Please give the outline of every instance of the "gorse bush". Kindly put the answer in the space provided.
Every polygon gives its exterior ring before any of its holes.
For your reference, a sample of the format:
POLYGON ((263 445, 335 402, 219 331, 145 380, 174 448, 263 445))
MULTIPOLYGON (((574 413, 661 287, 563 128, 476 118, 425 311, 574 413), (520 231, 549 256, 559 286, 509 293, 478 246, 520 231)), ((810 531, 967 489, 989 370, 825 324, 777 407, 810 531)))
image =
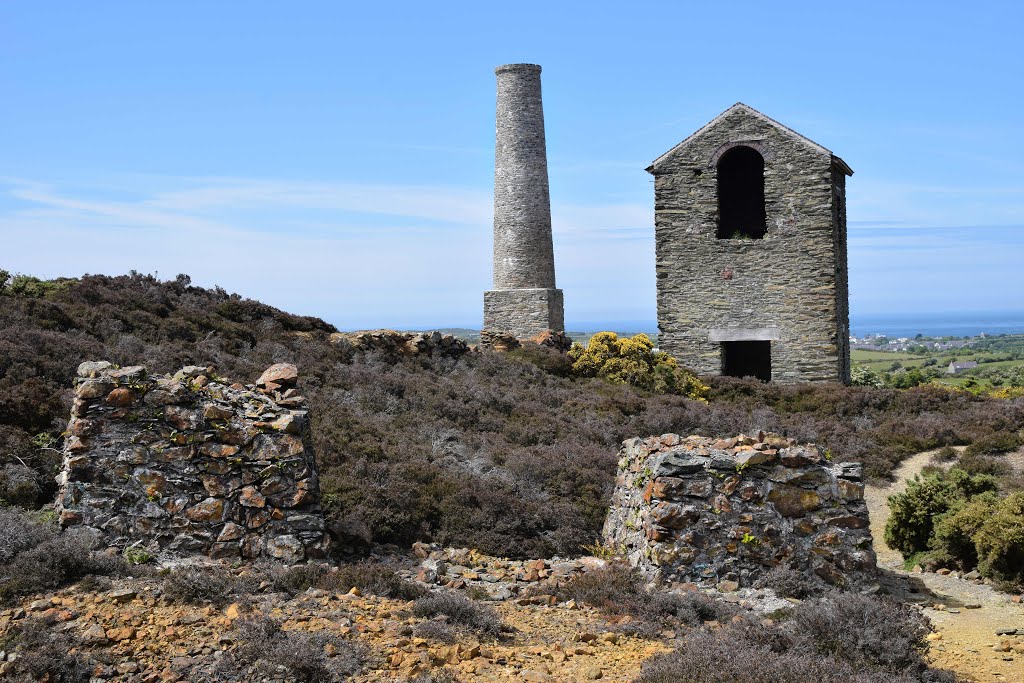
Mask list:
MULTIPOLYGON (((998 490, 999 479, 989 474, 972 474, 960 468, 961 462, 947 472, 940 469, 932 469, 909 483, 906 491, 889 498, 891 514, 886 526, 885 537, 887 544, 929 568, 946 567, 965 571, 975 568, 984 576, 994 579, 1009 588, 1024 586, 1024 492, 1015 490, 1002 497, 998 490)), ((987 456, 970 456, 966 454, 961 458, 972 464, 987 456)))
POLYGON ((885 529, 885 541, 888 546, 908 556, 928 550, 935 524, 940 516, 960 506, 973 496, 986 492, 994 492, 997 488, 996 479, 986 475, 972 475, 955 467, 948 472, 939 471, 920 476, 909 482, 905 491, 889 498, 890 516, 885 529))
POLYGON ((1024 585, 1024 492, 1017 491, 1011 494, 995 505, 973 535, 980 573, 1017 590, 1024 585))
POLYGON ((601 332, 592 336, 586 346, 575 343, 568 353, 572 361, 571 371, 576 375, 583 377, 599 377, 611 382, 630 385, 654 392, 684 395, 692 399, 703 400, 709 389, 693 373, 679 366, 675 358, 666 353, 654 350, 653 344, 646 334, 638 334, 630 338, 620 338, 614 332, 601 332))

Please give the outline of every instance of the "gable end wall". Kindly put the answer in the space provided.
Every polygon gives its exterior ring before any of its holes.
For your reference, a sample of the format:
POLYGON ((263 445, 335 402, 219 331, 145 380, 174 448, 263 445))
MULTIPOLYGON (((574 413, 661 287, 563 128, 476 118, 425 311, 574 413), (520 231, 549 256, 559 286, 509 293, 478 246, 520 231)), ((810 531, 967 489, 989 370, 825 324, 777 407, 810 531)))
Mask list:
POLYGON ((660 347, 701 374, 721 374, 721 345, 709 339, 710 330, 728 328, 752 329, 778 328, 779 339, 772 341, 772 380, 784 383, 803 381, 849 381, 848 319, 845 229, 845 206, 836 203, 843 195, 845 176, 834 168, 832 157, 794 138, 769 123, 740 109, 724 117, 720 122, 662 160, 652 169, 655 179, 656 264, 660 347), (716 153, 736 142, 747 142, 765 157, 765 198, 768 230, 763 240, 717 239, 718 214, 716 153))

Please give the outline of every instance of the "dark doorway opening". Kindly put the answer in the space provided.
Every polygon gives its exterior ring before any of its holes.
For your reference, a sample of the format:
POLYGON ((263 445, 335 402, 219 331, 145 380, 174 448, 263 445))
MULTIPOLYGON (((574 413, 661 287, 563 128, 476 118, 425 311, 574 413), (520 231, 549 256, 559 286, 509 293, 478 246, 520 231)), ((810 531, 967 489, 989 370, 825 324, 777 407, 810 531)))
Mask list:
POLYGON ((728 341, 722 343, 722 374, 727 376, 740 377, 746 377, 750 376, 766 382, 771 380, 771 341, 728 341))
POLYGON ((762 239, 766 231, 766 217, 764 187, 764 159, 756 150, 745 146, 737 146, 727 151, 718 162, 718 187, 719 221, 717 237, 724 239, 762 239))

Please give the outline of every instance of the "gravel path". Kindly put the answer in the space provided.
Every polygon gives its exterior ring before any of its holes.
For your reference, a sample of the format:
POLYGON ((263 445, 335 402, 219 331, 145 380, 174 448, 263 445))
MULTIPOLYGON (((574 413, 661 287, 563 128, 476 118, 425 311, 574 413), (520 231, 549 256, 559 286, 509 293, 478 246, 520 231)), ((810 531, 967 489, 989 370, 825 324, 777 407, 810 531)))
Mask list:
MULTIPOLYGON (((996 630, 1006 628, 1020 628, 1024 633, 1024 605, 1011 601, 1011 596, 999 592, 984 584, 950 575, 945 576, 932 573, 912 573, 904 570, 902 555, 884 544, 884 528, 889 516, 888 497, 905 490, 908 481, 930 463, 934 450, 908 457, 894 473, 894 483, 883 487, 867 486, 865 496, 871 519, 871 526, 878 563, 885 573, 887 588, 909 602, 924 606, 924 612, 942 638, 932 642, 931 656, 937 665, 951 669, 970 680, 981 682, 996 681, 1024 682, 1024 637, 996 636, 996 630), (1008 652, 996 651, 1007 645, 1011 648, 1008 652), (1015 644, 1020 651, 1014 651, 1015 644)), ((1018 469, 1024 464, 1024 452, 1005 457, 1018 469)))

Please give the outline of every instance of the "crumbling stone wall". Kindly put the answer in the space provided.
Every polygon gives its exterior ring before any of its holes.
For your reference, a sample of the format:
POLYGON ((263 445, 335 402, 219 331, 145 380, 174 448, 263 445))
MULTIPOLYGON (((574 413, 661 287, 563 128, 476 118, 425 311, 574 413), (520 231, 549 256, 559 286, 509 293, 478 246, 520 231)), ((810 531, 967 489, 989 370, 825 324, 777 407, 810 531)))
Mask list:
POLYGON ((716 583, 727 580, 746 587, 772 567, 782 565, 819 577, 832 585, 857 585, 869 582, 877 571, 859 463, 832 463, 815 444, 797 445, 793 440, 764 434, 723 439, 668 434, 660 437, 628 439, 621 450, 615 490, 604 528, 604 540, 649 577, 672 582, 716 583))
POLYGON ((850 381, 845 178, 852 170, 828 150, 745 105, 737 104, 661 157, 646 170, 654 175, 657 297, 660 347, 700 374, 718 375, 723 372, 721 342, 758 340, 771 342, 771 380, 784 383, 803 381, 850 381), (764 205, 767 229, 762 239, 719 239, 718 160, 737 145, 756 150, 764 159, 764 205))
POLYGON ((216 558, 273 558, 289 563, 325 556, 329 541, 319 502, 318 472, 309 440, 309 423, 304 398, 298 393, 296 367, 284 363, 270 367, 254 385, 245 386, 216 377, 211 368, 186 367, 173 375, 149 375, 143 366, 119 368, 106 361, 80 364, 59 486, 57 506, 62 526, 82 525, 94 530, 107 545, 122 548, 132 545, 176 555, 204 554, 216 558))

